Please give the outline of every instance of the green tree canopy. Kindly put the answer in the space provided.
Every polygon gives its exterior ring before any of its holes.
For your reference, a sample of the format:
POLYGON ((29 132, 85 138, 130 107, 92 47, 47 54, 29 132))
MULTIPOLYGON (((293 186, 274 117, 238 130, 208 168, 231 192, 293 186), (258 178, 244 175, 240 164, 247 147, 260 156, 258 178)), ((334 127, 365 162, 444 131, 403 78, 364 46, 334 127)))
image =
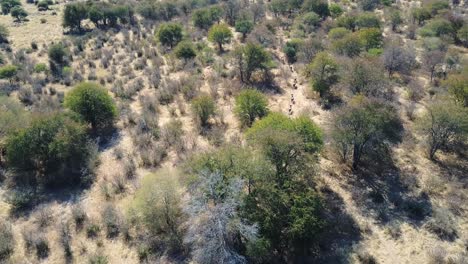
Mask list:
POLYGON ((90 148, 87 137, 85 127, 81 124, 62 114, 56 114, 46 117, 41 117, 33 121, 31 125, 19 131, 8 138, 6 148, 8 167, 20 171, 33 174, 37 182, 42 183, 55 185, 60 184, 72 184, 80 181, 81 173, 81 168, 86 165, 87 159, 90 153, 90 148))
POLYGON ((28 15, 28 14, 25 9, 21 6, 14 6, 11 10, 10 12, 12 17, 16 18, 17 21, 20 22, 25 19, 28 15))
POLYGON ((463 73, 450 75, 448 79, 442 83, 448 88, 449 93, 454 97, 456 101, 465 107, 468 107, 468 70, 466 70, 462 72, 463 73))
POLYGON ((64 105, 72 111, 78 114, 91 126, 94 131, 98 132, 102 129, 112 126, 117 115, 117 110, 112 98, 109 94, 106 89, 95 83, 84 82, 77 85, 66 95, 64 105))
POLYGON ((255 120, 264 116, 268 113, 268 103, 267 99, 263 94, 256 90, 251 89, 247 89, 242 91, 235 99, 235 113, 238 118, 243 126, 250 127, 255 120))
POLYGON ((315 91, 319 93, 321 97, 327 94, 330 90, 331 86, 337 83, 339 78, 338 71, 338 65, 335 61, 332 56, 325 52, 319 52, 316 56, 312 62, 308 65, 306 70, 306 74, 312 78, 312 87, 315 91))
POLYGON ((196 58, 196 53, 194 45, 189 41, 180 41, 175 48, 174 52, 177 58, 186 60, 193 59, 195 56, 196 58))
POLYGON ((208 38, 210 41, 218 44, 219 51, 222 52, 223 50, 222 44, 230 43, 232 37, 232 33, 229 27, 225 24, 216 24, 211 27, 208 33, 208 38))
POLYGON ((0 67, 0 79, 8 79, 10 82, 10 84, 15 76, 16 78, 16 75, 18 71, 18 67, 14 65, 7 65, 0 67))
POLYGON ((200 124, 202 127, 206 127, 208 124, 209 118, 213 116, 214 115, 216 110, 216 106, 214 100, 208 95, 200 95, 192 101, 192 110, 194 114, 196 119, 200 124))
POLYGON ((351 152, 353 159, 352 165, 355 170, 360 165, 363 155, 368 154, 369 150, 385 142, 397 140, 401 126, 398 116, 393 108, 385 104, 375 100, 369 99, 362 95, 357 95, 350 101, 349 105, 340 110, 335 119, 334 129, 332 134, 335 144, 338 148, 344 162, 351 152))
POLYGON ((417 120, 417 126, 420 132, 427 138, 428 156, 434 160, 436 152, 444 148, 447 149, 453 149, 454 144, 466 142, 468 138, 468 108, 462 106, 458 104, 454 104, 446 100, 441 100, 435 102, 429 106, 426 113, 421 118, 417 120))
POLYGON ((88 15, 88 11, 86 6, 85 3, 70 3, 65 6, 65 7, 63 15, 62 24, 64 28, 71 28, 69 29, 74 30, 80 31, 82 30, 81 26, 81 22, 85 19, 86 19, 88 15))
POLYGON ((252 76, 255 71, 260 70, 264 72, 264 78, 266 73, 271 67, 271 57, 269 53, 260 45, 254 44, 250 42, 245 45, 246 46, 241 46, 236 49, 233 54, 236 61, 237 67, 239 71, 241 81, 245 82, 249 82, 252 80, 252 76))
POLYGON ((251 32, 254 26, 252 21, 245 19, 241 20, 237 20, 235 24, 235 27, 236 31, 242 33, 242 39, 245 40, 247 34, 251 32))
POLYGON ((161 24, 157 32, 157 37, 158 39, 163 45, 173 47, 181 41, 183 36, 182 33, 182 27, 180 24, 174 23, 163 23, 165 24, 161 24))

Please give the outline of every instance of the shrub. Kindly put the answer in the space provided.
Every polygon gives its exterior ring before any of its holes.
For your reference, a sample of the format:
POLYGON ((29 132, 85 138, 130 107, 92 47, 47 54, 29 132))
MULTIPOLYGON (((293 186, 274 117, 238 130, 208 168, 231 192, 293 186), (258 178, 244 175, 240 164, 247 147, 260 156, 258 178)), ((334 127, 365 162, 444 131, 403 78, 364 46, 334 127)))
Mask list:
POLYGON ((3 25, 0 24, 0 43, 8 43, 9 31, 7 27, 3 25))
POLYGON ((343 10, 340 5, 333 3, 329 6, 331 16, 335 18, 339 17, 342 13, 343 15, 343 10))
POLYGON ((261 93, 256 90, 249 89, 243 91, 236 97, 235 102, 236 105, 234 110, 243 127, 244 126, 250 127, 257 118, 261 118, 268 113, 268 102, 266 97, 261 93))
POLYGON ((433 211, 433 216, 429 221, 425 223, 425 227, 430 231, 435 234, 441 239, 454 240, 457 236, 457 226, 453 214, 449 210, 441 208, 435 208, 433 211))
POLYGON ((210 41, 218 44, 219 51, 222 53, 223 49, 222 45, 230 42, 232 37, 232 33, 229 27, 225 24, 216 24, 211 27, 208 33, 208 38, 210 41))
POLYGON ((235 27, 236 31, 242 33, 242 40, 245 40, 247 34, 251 32, 254 26, 253 22, 249 20, 238 20, 237 22, 236 20, 235 27))
POLYGON ((188 41, 183 41, 179 43, 176 45, 174 52, 177 58, 182 59, 183 59, 186 61, 190 59, 192 59, 196 56, 196 52, 194 47, 192 43, 188 41))
POLYGON ((82 31, 81 24, 82 20, 86 19, 88 15, 88 11, 86 6, 85 3, 70 3, 66 5, 64 11, 62 25, 65 28, 69 28, 72 30, 82 31))
POLYGON ((118 235, 120 231, 121 222, 121 218, 116 208, 112 205, 111 204, 107 204, 102 212, 102 219, 106 228, 107 237, 112 238, 118 235))
POLYGON ((428 138, 428 157, 434 160, 436 152, 442 149, 448 149, 458 142, 464 142, 468 135, 468 110, 462 106, 446 101, 438 101, 429 106, 426 113, 417 121, 418 129, 424 136, 428 138))
POLYGON ((34 66, 34 72, 38 73, 42 73, 42 72, 46 73, 48 70, 48 68, 46 64, 44 63, 39 63, 34 66))
POLYGON ((182 40, 182 26, 178 24, 174 23, 165 23, 161 25, 160 26, 156 34, 158 39, 163 45, 168 46, 171 48, 177 44, 182 40))
POLYGON ((10 12, 12 17, 16 18, 17 21, 20 22, 25 19, 28 15, 28 14, 25 9, 20 6, 16 6, 12 8, 10 12))
POLYGON ((75 88, 66 95, 64 105, 68 108, 82 117, 86 122, 90 124, 92 129, 96 132, 102 132, 102 130, 112 126, 117 115, 117 110, 112 98, 108 93, 106 89, 95 83, 89 83, 86 82, 76 85, 75 88))
POLYGON ((322 97, 328 94, 331 86, 337 83, 339 78, 338 71, 338 65, 332 56, 325 52, 321 52, 316 55, 314 59, 307 67, 306 71, 308 76, 312 77, 312 86, 313 90, 319 93, 321 97, 322 97))
POLYGON ((347 157, 352 151, 353 163, 352 165, 355 170, 361 162, 362 156, 368 153, 369 150, 376 148, 376 146, 385 142, 391 142, 398 139, 399 129, 401 127, 400 122, 393 108, 377 101, 371 100, 361 95, 357 95, 350 101, 349 105, 341 110, 336 117, 334 128, 332 134, 335 144, 338 148, 343 161, 347 161, 347 157))
POLYGON ((12 227, 10 223, 5 220, 1 219, 3 220, 0 220, 0 262, 4 261, 5 260, 13 253, 15 245, 15 242, 12 227))
POLYGON ((200 95, 192 101, 192 110, 194 114, 196 119, 200 124, 203 128, 204 127, 208 125, 208 121, 210 117, 214 116, 216 110, 216 106, 214 100, 208 95, 200 95))
POLYGON ((49 4, 47 0, 41 0, 37 3, 37 7, 39 11, 45 11, 49 9, 49 4))
POLYGON ((61 184, 75 184, 81 180, 81 169, 86 166, 91 153, 91 149, 84 127, 80 124, 66 116, 61 114, 56 114, 49 117, 43 117, 36 120, 28 127, 9 137, 7 141, 6 148, 8 166, 14 169, 35 175, 37 181, 52 185, 61 184))
POLYGON ((151 235, 163 235, 163 238, 170 241, 176 241, 181 242, 180 237, 179 226, 183 220, 183 216, 181 208, 181 197, 180 187, 178 184, 178 171, 164 170, 156 173, 146 175, 143 179, 141 187, 136 193, 131 212, 133 217, 135 217, 140 225, 150 232, 151 235))
POLYGON ((2 11, 3 14, 5 15, 9 13, 10 13, 11 9, 16 6, 21 6, 21 2, 18 0, 1 0, 0 3, 2 11))
POLYGON ((0 68, 0 79, 8 79, 10 82, 11 83, 12 81, 16 76, 18 72, 18 67, 14 65, 6 65, 1 67, 0 68))

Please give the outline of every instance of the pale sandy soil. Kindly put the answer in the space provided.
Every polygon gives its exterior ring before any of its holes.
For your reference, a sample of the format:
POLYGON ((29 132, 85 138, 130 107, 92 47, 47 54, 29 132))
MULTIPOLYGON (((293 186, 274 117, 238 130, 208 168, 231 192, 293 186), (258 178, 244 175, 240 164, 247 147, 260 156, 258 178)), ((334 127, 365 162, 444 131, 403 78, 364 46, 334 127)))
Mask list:
MULTIPOLYGON (((355 243, 355 249, 363 248, 377 259, 379 263, 427 263, 428 259, 427 252, 436 246, 444 247, 450 254, 456 254, 463 250, 462 237, 468 234, 468 219, 465 214, 457 219, 460 237, 452 242, 442 241, 422 227, 403 221, 400 226, 402 235, 396 240, 389 235, 386 227, 365 212, 360 201, 355 199, 352 192, 353 188, 346 175, 336 176, 340 169, 330 157, 324 155, 320 162, 320 179, 342 198, 347 212, 362 230, 362 239, 355 243)), ((120 148, 130 155, 136 154, 130 129, 124 129, 121 121, 118 125, 121 130, 112 145, 100 153, 101 164, 98 169, 97 179, 90 189, 65 202, 55 201, 45 205, 52 209, 54 222, 42 232, 47 233, 51 246, 51 255, 43 263, 63 263, 63 251, 59 243, 57 227, 61 222, 71 218, 71 205, 80 202, 91 219, 100 220, 100 214, 107 202, 113 203, 125 213, 125 208, 139 184, 139 179, 158 168, 138 168, 135 179, 127 181, 125 193, 119 194, 107 201, 103 194, 102 188, 109 184, 114 178, 122 173, 123 165, 113 154, 116 148, 120 148)), ((278 69, 273 70, 277 76, 275 80, 283 92, 269 95, 269 109, 287 114, 291 103, 291 93, 296 101, 292 106, 292 117, 305 114, 326 130, 333 120, 331 114, 320 106, 316 97, 310 93, 309 83, 294 66, 292 72, 288 66, 280 63, 278 69), (287 78, 281 78, 280 71, 285 71, 287 78), (294 78, 297 80, 297 89, 293 89, 294 78)), ((63 38, 60 15, 52 16, 48 10, 45 15, 38 12, 35 6, 26 5, 30 20, 17 27, 10 16, 0 16, 0 22, 10 27, 13 49, 30 47, 30 41, 36 41, 39 45, 63 38), (47 18, 47 24, 40 24, 40 17, 47 18), (39 23, 42 31, 36 30, 39 23)), ((138 263, 136 248, 130 247, 120 239, 106 239, 103 231, 96 239, 88 239, 83 231, 78 233, 73 231, 72 247, 76 263, 87 263, 89 254, 102 251, 109 259, 109 263, 138 263)), ((443 180, 442 192, 455 187, 438 167, 424 157, 419 146, 405 146, 401 144, 392 149, 399 168, 408 168, 423 186, 429 176, 435 175, 443 180)), ((170 110, 176 108, 176 117, 183 122, 186 136, 192 135, 196 146, 191 151, 198 152, 212 147, 205 137, 198 135, 190 110, 190 105, 183 103, 187 113, 181 114, 175 102, 159 108, 159 123, 161 127, 174 118, 170 110)), ((218 112, 223 118, 217 117, 214 123, 223 123, 226 129, 225 134, 226 139, 242 135, 238 122, 233 113, 234 99, 230 97, 224 98, 223 91, 227 88, 220 84, 217 99, 218 112)), ((31 253, 25 254, 21 233, 24 228, 33 226, 34 212, 29 216, 14 220, 15 233, 17 238, 17 247, 12 259, 13 263, 39 263, 31 253)), ((129 108, 136 113, 141 113, 140 96, 154 96, 155 90, 146 86, 134 96, 129 108)), ((171 149, 160 167, 173 167, 181 162, 180 154, 171 149)), ((403 105, 408 103, 402 87, 396 87, 398 102, 402 107, 402 117, 406 126, 411 127, 412 123, 405 117, 403 105)), ((200 91, 208 93, 212 92, 207 79, 215 71, 209 67, 203 70, 203 84, 200 91)), ((171 78, 180 78, 180 72, 170 73, 167 59, 163 60, 162 75, 171 78)), ((0 216, 5 217, 8 213, 8 205, 0 198, 0 216)), ((96 73, 103 78, 108 72, 97 63, 96 73)), ((442 195, 431 197, 431 202, 443 204, 444 200, 442 195)), ((285 60, 281 50, 271 50, 276 56, 285 60)), ((424 101, 417 105, 417 111, 423 111, 424 101)), ((427 85, 427 76, 420 76, 421 80, 427 85)), ((358 262, 352 253, 350 263, 358 262)), ((123 35, 119 33, 115 38, 123 41, 123 35)), ((276 37, 283 38, 285 32, 279 32, 276 37)), ((58 86, 65 93, 69 88, 58 86)), ((62 9, 63 5, 56 5, 52 8, 62 9)), ((233 45, 227 45, 225 49, 230 50, 233 45)), ((163 258, 160 263, 168 263, 163 258)), ((136 76, 142 76, 141 70, 136 76)), ((0 196, 3 191, 0 187, 0 196)), ((105 86, 110 89, 110 85, 105 86)))

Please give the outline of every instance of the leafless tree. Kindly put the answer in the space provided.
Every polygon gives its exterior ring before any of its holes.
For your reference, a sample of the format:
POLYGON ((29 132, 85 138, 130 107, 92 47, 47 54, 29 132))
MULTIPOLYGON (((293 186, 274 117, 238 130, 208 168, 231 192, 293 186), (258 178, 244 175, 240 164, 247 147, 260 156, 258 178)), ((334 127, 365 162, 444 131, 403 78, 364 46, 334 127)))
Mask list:
POLYGON ((246 224, 238 214, 237 210, 241 204, 241 197, 244 187, 244 182, 240 179, 227 180, 221 173, 203 172, 195 183, 190 188, 191 199, 185 207, 185 211, 189 215, 188 228, 184 241, 191 245, 193 258, 197 263, 246 263, 246 258, 238 253, 236 249, 243 242, 257 239, 257 226, 246 224))

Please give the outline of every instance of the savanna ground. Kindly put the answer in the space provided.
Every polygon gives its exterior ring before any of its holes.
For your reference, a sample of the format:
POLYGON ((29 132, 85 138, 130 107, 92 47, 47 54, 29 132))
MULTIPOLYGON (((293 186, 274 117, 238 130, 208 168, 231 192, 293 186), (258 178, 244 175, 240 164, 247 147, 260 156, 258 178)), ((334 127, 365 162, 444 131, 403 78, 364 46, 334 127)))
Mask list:
MULTIPOLYGON (((145 22, 138 30, 129 28, 89 31, 82 44, 85 52, 75 53, 71 66, 81 78, 99 82, 111 92, 118 103, 120 116, 111 139, 101 145, 99 151, 100 161, 93 184, 86 190, 62 190, 48 194, 42 203, 29 213, 10 217, 9 205, 4 198, 0 199, 0 217, 12 220, 16 241, 15 250, 9 261, 13 263, 64 263, 65 256, 60 244, 60 225, 72 218, 72 210, 79 205, 86 213, 90 223, 100 223, 104 208, 111 204, 124 214, 144 175, 153 172, 177 167, 193 154, 213 149, 225 142, 245 144, 241 127, 233 112, 234 96, 242 86, 231 78, 234 70, 227 52, 220 55, 212 51, 213 63, 200 66, 200 71, 194 70, 193 62, 183 63, 174 58, 165 48, 159 46, 154 39, 154 30, 158 27, 158 22, 145 22), (190 105, 181 93, 175 93, 178 87, 196 85, 195 91, 208 93, 216 100, 217 112, 209 135, 201 135, 192 117, 190 105), (142 116, 153 114, 162 130, 161 139, 150 146, 139 138, 134 125, 142 116), (39 260, 22 246, 25 242, 22 235, 25 231, 42 233, 49 240, 50 252, 47 258, 39 260), (171 136, 164 134, 165 125, 175 118, 182 121, 184 134, 177 145, 166 144, 171 136), (160 85, 176 97, 168 103, 157 103, 159 92, 149 78, 155 71, 160 75, 160 85), (124 174, 130 163, 137 163, 133 178, 127 180, 124 174), (124 97, 115 95, 120 86, 130 91, 124 97), (153 103, 158 106, 156 112, 149 111, 153 103), (47 223, 41 227, 40 218, 47 223)), ((468 159, 456 154, 438 153, 436 162, 427 159, 421 137, 413 130, 414 123, 408 116, 407 110, 410 104, 405 86, 393 81, 392 86, 405 131, 400 143, 391 147, 389 157, 383 160, 365 160, 367 168, 356 173, 346 165, 339 163, 330 140, 325 139, 325 150, 321 153, 317 179, 319 188, 330 204, 330 214, 343 215, 332 221, 338 225, 349 226, 349 230, 326 246, 330 256, 322 258, 329 263, 360 263, 366 259, 366 254, 372 255, 377 263, 437 263, 440 256, 451 263, 466 263, 468 247, 468 159), (426 228, 430 219, 450 217, 449 221, 456 234, 450 238, 441 238, 426 228)), ((330 110, 324 110, 317 94, 311 92, 310 82, 302 73, 304 65, 298 62, 290 67, 282 50, 283 44, 291 38, 288 30, 278 26, 273 42, 276 44, 268 48, 276 65, 272 72, 277 90, 264 90, 270 110, 287 114, 293 95, 292 116, 306 115, 322 128, 326 134, 335 118, 330 110), (292 88, 296 79, 297 89, 292 88)), ((32 42, 37 43, 39 50, 26 52, 33 64, 48 62, 46 48, 50 43, 63 40, 76 47, 78 37, 71 34, 64 35, 61 23, 64 2, 53 5, 51 11, 39 12, 35 6, 24 2, 29 21, 17 23, 8 15, 0 15, 0 24, 6 25, 10 32, 10 46, 14 52, 30 48, 32 42)), ((74 263, 88 263, 90 255, 105 252, 109 263, 139 263, 137 248, 120 237, 109 238, 102 232, 91 238, 73 227, 71 245, 74 263)), ((415 116, 422 112, 431 98, 432 85, 426 71, 418 69, 413 72, 424 89, 424 97, 414 105, 415 116)), ((52 98, 49 102, 33 93, 32 97, 44 101, 44 109, 57 107, 56 99, 66 94, 70 87, 59 83, 49 83, 43 93, 52 98)), ((401 10, 422 4, 418 1, 406 2, 397 2, 401 10)), ((236 32, 233 43, 224 46, 226 51, 232 50, 242 37, 236 32)), ((161 255, 154 263, 174 263, 178 261, 161 255)), ((451 46, 460 52, 463 61, 468 60, 466 48, 451 46)), ((401 33, 397 35, 407 43, 418 44, 401 33)), ((206 42, 206 36, 193 34, 193 40, 206 42)), ((384 34, 394 34, 386 24, 384 34)), ((14 91, 11 96, 21 96, 22 91, 14 91)), ((5 186, 0 185, 0 194, 5 193, 5 186)), ((274 21, 273 15, 267 14, 267 20, 274 21)), ((382 10, 376 10, 376 14, 382 14, 382 10)), ((190 19, 182 16, 181 21, 190 19)))

